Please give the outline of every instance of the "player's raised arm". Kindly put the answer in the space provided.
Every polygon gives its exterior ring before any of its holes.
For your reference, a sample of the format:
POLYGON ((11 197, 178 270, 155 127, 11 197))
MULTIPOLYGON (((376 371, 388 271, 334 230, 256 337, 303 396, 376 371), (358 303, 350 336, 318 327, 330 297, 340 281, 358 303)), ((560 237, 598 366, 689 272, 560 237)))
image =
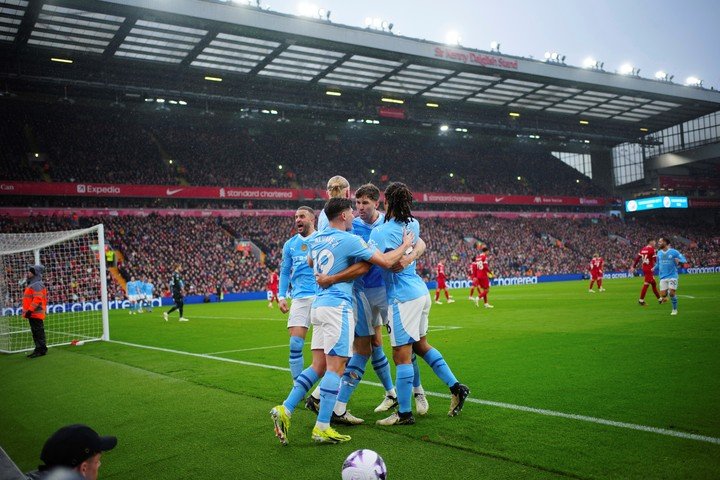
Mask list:
POLYGON ((421 239, 423 238, 418 238, 410 253, 405 255, 397 262, 392 266, 391 271, 394 273, 398 273, 402 271, 419 258, 425 253, 426 249, 426 243, 421 239))
POLYGON ((391 269, 392 266, 401 259, 404 254, 412 247, 414 239, 414 234, 409 230, 405 230, 403 234, 403 242, 396 249, 383 253, 378 250, 367 260, 371 263, 386 269, 391 269))
POLYGON ((351 281, 367 273, 371 269, 371 264, 363 260, 352 265, 341 272, 332 275, 320 274, 316 274, 316 280, 319 286, 323 288, 327 288, 332 285, 338 283, 351 281))

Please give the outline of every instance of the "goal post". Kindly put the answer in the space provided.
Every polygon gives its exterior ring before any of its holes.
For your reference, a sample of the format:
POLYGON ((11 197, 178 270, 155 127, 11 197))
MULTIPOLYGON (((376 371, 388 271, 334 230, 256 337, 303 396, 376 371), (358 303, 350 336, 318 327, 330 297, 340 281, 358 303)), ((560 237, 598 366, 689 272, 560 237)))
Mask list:
POLYGON ((85 229, 36 233, 0 233, 0 352, 9 353, 29 351, 35 349, 28 321, 22 315, 22 302, 25 286, 26 274, 30 266, 39 263, 45 267, 43 279, 48 295, 47 313, 44 323, 48 347, 71 344, 76 341, 110 340, 109 330, 107 276, 105 252, 104 226, 101 224, 85 229))

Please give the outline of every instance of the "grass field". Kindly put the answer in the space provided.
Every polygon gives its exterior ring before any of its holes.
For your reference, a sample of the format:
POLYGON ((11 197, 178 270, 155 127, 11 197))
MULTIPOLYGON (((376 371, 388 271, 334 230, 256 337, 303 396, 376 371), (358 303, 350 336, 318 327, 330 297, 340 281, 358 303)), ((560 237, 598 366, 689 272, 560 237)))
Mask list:
POLYGON ((104 456, 100 478, 133 479, 339 479, 342 460, 354 449, 370 448, 379 452, 387 463, 390 479, 573 478, 720 478, 720 274, 681 277, 679 315, 671 318, 669 304, 639 307, 636 302, 642 279, 606 280, 607 293, 588 294, 585 281, 495 288, 490 296, 495 310, 477 309, 467 298, 467 291, 455 291, 456 304, 432 305, 429 342, 441 351, 459 379, 471 387, 471 399, 459 417, 447 418, 448 390, 422 362, 423 385, 430 394, 430 413, 410 427, 377 427, 373 422, 384 415, 371 412, 384 395, 371 366, 349 405, 355 415, 365 418, 368 425, 337 428, 354 436, 349 444, 317 446, 309 438, 315 415, 299 407, 293 418, 288 447, 282 447, 274 436, 268 410, 285 398, 291 386, 287 365, 288 349, 284 315, 260 302, 193 305, 185 308, 189 323, 164 322, 159 311, 131 317, 124 312, 111 312, 111 341, 51 349, 48 356, 30 361, 22 355, 0 355, 0 444, 25 471, 36 467, 43 442, 60 425, 79 422, 90 424, 102 434, 118 435, 119 447, 104 456))

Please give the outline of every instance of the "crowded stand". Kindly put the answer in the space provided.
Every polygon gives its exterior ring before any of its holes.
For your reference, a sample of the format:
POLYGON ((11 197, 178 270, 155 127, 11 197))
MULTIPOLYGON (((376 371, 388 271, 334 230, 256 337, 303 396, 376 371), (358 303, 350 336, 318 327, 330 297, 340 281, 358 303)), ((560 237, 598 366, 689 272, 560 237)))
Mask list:
MULTIPOLYGON (((490 264, 496 277, 536 276, 569 273, 586 273, 589 260, 596 251, 605 258, 606 271, 627 271, 647 238, 668 235, 684 253, 692 266, 720 266, 720 239, 712 227, 693 222, 674 219, 621 219, 612 217, 590 218, 500 218, 492 216, 479 216, 472 218, 421 218, 421 236, 428 245, 427 253, 417 262, 417 268, 424 280, 434 280, 434 265, 443 260, 450 280, 466 280, 469 265, 484 244, 490 248, 490 264)), ((49 217, 37 216, 24 219, 0 218, 1 233, 65 230, 102 223, 106 226, 106 243, 121 254, 119 269, 124 279, 148 277, 160 295, 168 295, 168 282, 176 264, 182 264, 188 293, 203 295, 215 292, 219 285, 225 292, 264 291, 270 269, 279 267, 283 242, 295 234, 292 216, 249 216, 230 218, 205 218, 163 217, 152 215, 145 217, 122 216, 100 217, 49 217), (262 253, 259 257, 237 247, 239 241, 252 241, 262 253)), ((122 295, 116 278, 111 278, 111 291, 120 299, 122 295)))
POLYGON ((204 117, 199 123, 197 112, 144 111, 141 107, 125 109, 79 105, 17 102, 8 104, 9 115, 3 116, 0 142, 11 147, 1 155, 4 180, 30 180, 52 182, 83 182, 129 184, 266 187, 323 189, 328 171, 344 172, 352 186, 371 181, 382 189, 393 181, 407 181, 413 190, 430 192, 587 196, 607 194, 599 186, 549 153, 526 144, 491 138, 467 140, 450 135, 395 133, 379 130, 359 130, 340 123, 334 127, 269 123, 250 123, 231 116, 204 117))

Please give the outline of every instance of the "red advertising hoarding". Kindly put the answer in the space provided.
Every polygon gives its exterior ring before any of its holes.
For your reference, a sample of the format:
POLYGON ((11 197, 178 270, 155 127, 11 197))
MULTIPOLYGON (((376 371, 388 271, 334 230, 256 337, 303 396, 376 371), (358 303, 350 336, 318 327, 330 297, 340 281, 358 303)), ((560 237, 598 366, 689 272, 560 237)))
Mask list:
MULTIPOLYGON (((147 198, 223 199, 236 200, 309 200, 326 198, 323 190, 244 187, 178 186, 113 184, 79 183, 51 183, 6 181, 0 183, 0 195, 59 196, 134 198, 140 197, 147 198)), ((497 195, 464 193, 414 192, 414 201, 422 203, 436 203, 502 205, 573 206, 600 207, 610 205, 614 199, 599 197, 541 196, 521 195, 497 195)))

